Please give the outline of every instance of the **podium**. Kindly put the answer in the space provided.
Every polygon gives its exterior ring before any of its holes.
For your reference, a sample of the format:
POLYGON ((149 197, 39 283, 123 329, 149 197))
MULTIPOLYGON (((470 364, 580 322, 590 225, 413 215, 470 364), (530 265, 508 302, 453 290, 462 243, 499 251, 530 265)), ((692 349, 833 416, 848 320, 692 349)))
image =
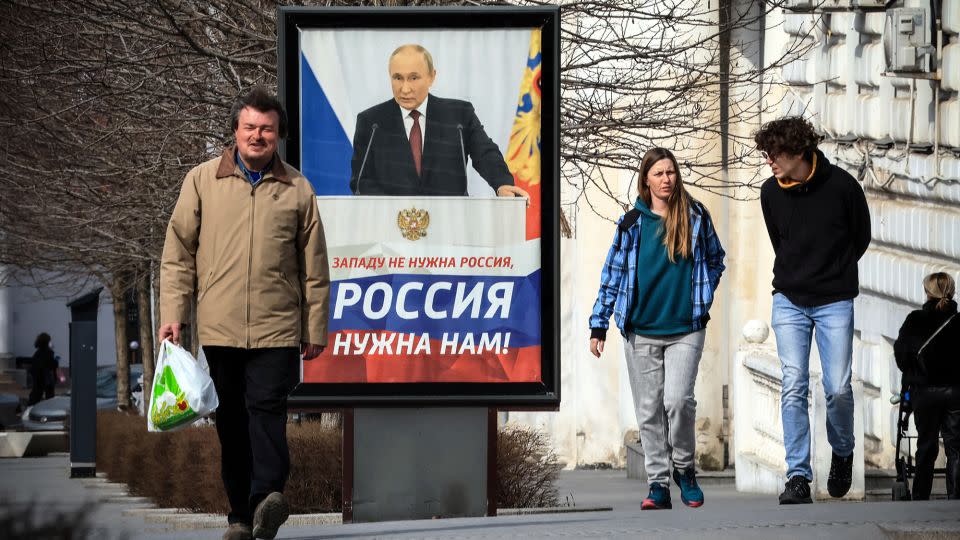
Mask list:
MULTIPOLYGON (((454 405, 448 400, 432 402, 429 395, 422 399, 378 395, 374 406, 368 398, 344 413, 343 508, 344 523, 495 515, 496 511, 496 411, 480 399, 454 405)), ((539 243, 532 246, 525 238, 526 202, 520 198, 354 196, 316 198, 326 237, 332 281, 376 279, 393 274, 455 277, 502 276, 539 268, 539 243), (463 268, 460 261, 476 261, 479 265, 463 268), (512 268, 495 265, 507 258, 512 268)), ((338 298, 333 294, 330 308, 332 323, 336 313, 359 308, 361 301, 337 306, 338 298)), ((423 389, 431 380, 408 380, 423 389)), ((405 314, 413 312, 417 306, 404 305, 405 314)))
POLYGON ((402 245, 414 251, 426 246, 464 246, 493 248, 521 244, 525 241, 526 204, 523 198, 476 197, 336 196, 317 197, 319 212, 324 225, 327 244, 331 257, 335 254, 348 255, 358 250, 350 248, 358 246, 391 245, 402 245), (402 213, 414 209, 425 213, 430 218, 423 237, 412 242, 404 236, 404 231, 398 223, 402 213))

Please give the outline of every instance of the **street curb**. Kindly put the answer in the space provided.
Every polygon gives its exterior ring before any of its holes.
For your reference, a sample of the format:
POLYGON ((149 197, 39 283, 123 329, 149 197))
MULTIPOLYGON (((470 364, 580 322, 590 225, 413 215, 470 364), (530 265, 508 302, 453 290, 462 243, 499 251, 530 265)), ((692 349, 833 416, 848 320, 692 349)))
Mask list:
MULTIPOLYGON (((142 513, 141 517, 148 523, 160 523, 178 530, 190 529, 221 528, 227 525, 226 516, 221 514, 202 514, 184 513, 178 509, 156 509, 156 512, 142 513)), ((342 513, 319 513, 317 514, 291 514, 283 526, 337 525, 342 524, 342 513)))
POLYGON ((105 477, 99 476, 98 472, 98 476, 90 478, 78 478, 79 482, 86 487, 90 487, 96 485, 106 484, 110 483, 109 479, 105 477))
POLYGON ((105 497, 101 499, 102 502, 135 506, 143 508, 155 508, 156 506, 148 497, 134 496, 127 494, 122 495, 105 497))
POLYGON ((102 503, 130 505, 140 507, 151 506, 155 506, 150 499, 146 497, 130 495, 128 487, 125 483, 111 482, 99 472, 96 477, 79 479, 81 485, 85 488, 96 492, 97 501, 102 503))
MULTIPOLYGON (((180 509, 170 508, 163 509, 157 508, 124 510, 123 515, 139 516, 149 523, 163 524, 177 530, 215 528, 226 527, 226 515, 205 513, 197 514, 185 512, 180 509)), ((511 508, 498 510, 497 516, 507 516, 612 511, 612 507, 547 507, 545 508, 511 508)), ((284 524, 285 527, 311 526, 322 525, 339 525, 343 523, 341 513, 316 513, 314 514, 291 514, 284 524)))
POLYGON ((168 508, 159 508, 155 506, 148 507, 130 508, 122 511, 122 515, 127 516, 139 516, 179 513, 185 514, 188 513, 178 509, 168 508))
POLYGON ((541 508, 510 508, 498 509, 497 513, 497 517, 504 516, 528 515, 547 514, 579 513, 592 512, 609 512, 614 509, 611 507, 543 507, 541 508))
POLYGON ((107 482, 99 481, 99 479, 88 479, 88 482, 83 486, 89 489, 106 490, 118 490, 127 491, 127 485, 123 483, 107 482))
MULTIPOLYGON (((130 495, 126 484, 111 481, 101 474, 94 478, 81 479, 81 483, 85 488, 97 491, 101 502, 127 505, 132 507, 123 510, 121 515, 141 518, 146 523, 161 524, 170 529, 181 530, 219 528, 225 527, 227 523, 225 514, 193 513, 177 508, 159 508, 147 497, 130 495)), ((505 508, 497 510, 497 516, 511 516, 595 512, 611 512, 613 507, 578 507, 562 506, 560 507, 526 508, 505 508)), ((294 526, 339 525, 343 523, 341 513, 315 513, 313 514, 291 514, 284 526, 294 526)))
POLYGON ((960 520, 950 520, 946 521, 936 521, 916 522, 899 524, 879 523, 878 527, 889 540, 946 540, 960 538, 960 520))

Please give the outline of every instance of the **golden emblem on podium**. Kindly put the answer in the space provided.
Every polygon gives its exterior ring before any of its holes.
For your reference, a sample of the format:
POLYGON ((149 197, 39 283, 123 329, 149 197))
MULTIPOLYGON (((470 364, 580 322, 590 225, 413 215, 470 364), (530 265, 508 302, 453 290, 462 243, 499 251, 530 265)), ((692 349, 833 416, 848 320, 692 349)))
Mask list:
POLYGON ((397 219, 397 224, 403 235, 406 239, 413 241, 418 240, 426 236, 426 230, 430 222, 430 217, 428 211, 423 209, 419 209, 413 208, 401 210, 398 214, 397 219))

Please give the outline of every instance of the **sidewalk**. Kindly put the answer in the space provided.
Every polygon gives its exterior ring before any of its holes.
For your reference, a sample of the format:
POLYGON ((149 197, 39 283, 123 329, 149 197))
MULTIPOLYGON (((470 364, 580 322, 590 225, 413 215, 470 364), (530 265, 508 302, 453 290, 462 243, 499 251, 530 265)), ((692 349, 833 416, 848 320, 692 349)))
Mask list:
MULTIPOLYGON (((558 485, 561 503, 583 508, 611 507, 612 511, 601 511, 475 518, 284 527, 278 537, 286 539, 379 538, 647 538, 713 540, 726 539, 804 539, 819 538, 842 539, 935 539, 960 538, 960 501, 835 503, 828 502, 790 507, 778 507, 776 497, 740 494, 730 486, 704 486, 706 505, 699 509, 686 508, 680 503, 678 491, 674 485, 674 510, 640 512, 640 502, 647 489, 641 482, 627 479, 623 470, 562 472, 558 485)), ((68 479, 68 457, 55 456, 46 458, 0 459, 0 500, 6 504, 41 503, 43 507, 64 510, 80 508, 83 504, 111 498, 101 489, 86 487, 90 482, 68 479)), ((128 538, 158 540, 219 539, 223 529, 176 530, 165 524, 149 523, 139 516, 123 515, 131 503, 101 502, 89 520, 98 530, 96 538, 118 538, 126 533, 128 538)))

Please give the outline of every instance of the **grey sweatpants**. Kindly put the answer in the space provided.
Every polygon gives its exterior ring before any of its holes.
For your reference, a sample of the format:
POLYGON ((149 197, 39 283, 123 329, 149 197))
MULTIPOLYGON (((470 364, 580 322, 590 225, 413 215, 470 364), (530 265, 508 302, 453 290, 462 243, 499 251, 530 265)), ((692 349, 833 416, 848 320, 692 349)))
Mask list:
POLYGON ((672 463, 675 469, 682 470, 694 465, 696 401, 694 397, 694 387, 705 338, 705 329, 690 333, 664 336, 639 335, 630 333, 624 343, 626 360, 645 460, 645 467, 649 483, 669 484, 672 447, 672 463))

